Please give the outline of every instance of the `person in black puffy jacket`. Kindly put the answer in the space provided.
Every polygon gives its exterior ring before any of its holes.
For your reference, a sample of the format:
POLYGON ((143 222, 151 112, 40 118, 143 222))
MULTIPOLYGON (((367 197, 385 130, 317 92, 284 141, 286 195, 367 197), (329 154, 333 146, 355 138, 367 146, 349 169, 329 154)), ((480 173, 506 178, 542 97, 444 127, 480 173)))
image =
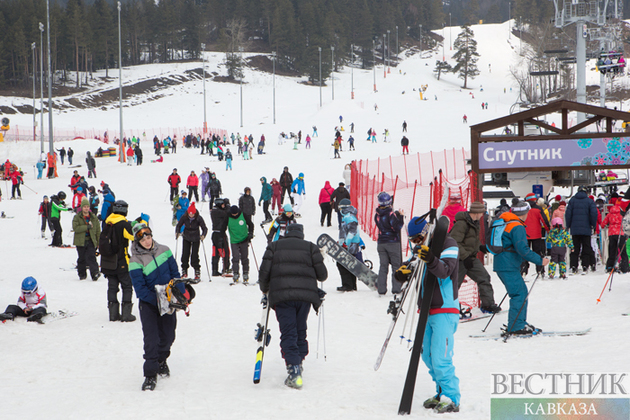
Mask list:
POLYGON ((317 311, 321 304, 320 292, 316 281, 326 281, 328 274, 319 247, 313 243, 304 240, 303 226, 299 224, 288 225, 286 235, 267 246, 259 272, 259 284, 261 291, 267 295, 269 306, 275 310, 281 334, 281 349, 289 375, 285 381, 285 385, 299 389, 302 385, 301 373, 303 360, 308 353, 308 343, 306 339, 307 325, 307 320, 311 305, 317 311))
POLYGON ((597 208, 593 200, 588 197, 586 190, 581 187, 578 192, 569 202, 565 214, 565 218, 566 228, 572 236, 574 247, 570 254, 570 266, 573 273, 577 273, 578 265, 578 257, 581 257, 583 271, 587 272, 590 267, 595 272, 596 262, 595 254, 591 245, 591 234, 595 231, 597 224, 597 208))
POLYGON ((176 238, 183 235, 183 245, 181 261, 182 273, 182 277, 187 277, 188 273, 189 261, 194 270, 194 276, 195 280, 199 280, 201 274, 199 254, 200 241, 204 240, 208 231, 204 220, 197 210, 194 202, 187 208, 187 216, 182 216, 176 226, 176 238))

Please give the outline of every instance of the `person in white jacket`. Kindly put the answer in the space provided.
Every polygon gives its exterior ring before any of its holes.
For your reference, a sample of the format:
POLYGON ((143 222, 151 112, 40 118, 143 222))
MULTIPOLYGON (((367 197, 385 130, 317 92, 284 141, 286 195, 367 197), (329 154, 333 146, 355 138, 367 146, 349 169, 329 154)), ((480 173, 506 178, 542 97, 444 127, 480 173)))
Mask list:
POLYGON ((6 308, 5 312, 0 314, 0 320, 14 320, 15 316, 27 317, 27 321, 38 321, 47 314, 46 292, 38 285, 37 280, 29 276, 23 280, 21 294, 16 305, 10 305, 6 308))

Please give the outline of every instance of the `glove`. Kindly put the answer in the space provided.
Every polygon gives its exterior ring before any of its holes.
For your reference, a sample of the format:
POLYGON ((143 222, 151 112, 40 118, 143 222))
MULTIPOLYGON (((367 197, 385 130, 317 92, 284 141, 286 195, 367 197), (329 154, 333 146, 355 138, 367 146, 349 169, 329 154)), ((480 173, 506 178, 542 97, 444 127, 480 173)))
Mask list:
POLYGON ((258 206, 261 206, 261 202, 258 202, 258 206))
POLYGON ((363 245, 361 246, 361 250, 365 250, 366 247, 363 245))
POLYGON ((260 302, 264 309, 265 308, 266 308, 268 303, 268 299, 267 294, 263 294, 263 295, 260 302))
POLYGON ((246 238, 247 243, 248 242, 252 242, 251 241, 253 238, 253 234, 251 233, 249 233, 246 238))
POLYGON ((428 264, 431 264, 434 260, 436 258, 427 245, 422 245, 420 248, 419 255, 420 259, 428 264))
POLYGON ((479 246, 479 251, 485 254, 489 253, 488 252, 488 250, 485 244, 483 244, 479 246))
POLYGON ((400 283, 404 283, 408 281, 411 274, 411 270, 405 265, 402 265, 395 273, 394 275, 396 280, 400 282, 400 283))
POLYGON ((203 236, 200 236, 200 240, 203 241, 205 239, 205 235, 201 235, 203 236))
POLYGON ((473 268, 475 256, 471 256, 463 260, 464 266, 465 268, 469 270, 473 268))

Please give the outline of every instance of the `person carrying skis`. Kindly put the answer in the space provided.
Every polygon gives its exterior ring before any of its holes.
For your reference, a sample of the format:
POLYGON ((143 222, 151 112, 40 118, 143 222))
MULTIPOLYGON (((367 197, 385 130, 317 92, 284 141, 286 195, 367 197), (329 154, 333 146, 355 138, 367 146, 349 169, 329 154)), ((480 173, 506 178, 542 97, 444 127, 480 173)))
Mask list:
MULTIPOLYGON (((360 237, 358 229, 357 209, 350 204, 349 199, 348 202, 340 203, 340 210, 343 215, 341 230, 339 230, 339 238, 338 243, 344 248, 353 256, 363 264, 362 251, 366 246, 360 237)), ((336 263, 341 279, 342 286, 337 287, 337 291, 344 292, 357 290, 356 276, 339 263, 336 263)))
POLYGON ((50 220, 53 227, 53 234, 51 246, 56 247, 63 247, 62 234, 62 228, 60 222, 60 212, 65 211, 71 211, 71 209, 65 207, 64 199, 66 198, 65 192, 61 191, 56 195, 51 196, 51 216, 50 220))
POLYGON ((507 223, 501 238, 502 246, 505 251, 494 256, 493 269, 497 274, 504 285, 510 297, 507 329, 504 333, 510 335, 529 335, 543 331, 526 322, 528 304, 527 300, 528 290, 523 279, 520 269, 524 260, 544 266, 549 264, 549 259, 542 257, 530 249, 528 245, 525 224, 530 207, 526 201, 519 201, 512 207, 510 212, 504 213, 499 217, 507 223))
POLYGON ((269 212, 269 207, 273 194, 273 189, 269 183, 267 183, 266 177, 261 177, 260 179, 262 186, 261 194, 259 200, 258 205, 260 206, 262 202, 263 210, 265 216, 265 220, 261 223, 267 223, 273 220, 271 215, 269 212))
MULTIPOLYGON (((164 377, 170 376, 170 370, 167 364, 167 359, 170 355, 170 350, 175 338, 176 322, 176 313, 160 315, 155 289, 155 285, 167 285, 173 279, 180 278, 176 262, 170 249, 154 241, 151 229, 145 223, 141 222, 133 226, 133 235, 132 254, 129 264, 129 274, 132 280, 133 287, 139 300, 139 310, 142 326, 144 346, 144 361, 143 371, 145 379, 141 389, 154 391, 157 381, 157 375, 164 377)), ((183 283, 175 285, 186 298, 190 296, 183 283)))
POLYGON ((485 207, 483 203, 479 202, 473 202, 470 207, 469 211, 458 212, 455 216, 455 222, 450 233, 451 237, 456 241, 459 248, 458 289, 460 289, 467 274, 477 285, 481 304, 480 308, 483 313, 497 313, 502 310, 495 302, 493 288, 491 284, 491 279, 482 262, 476 257, 480 247, 480 221, 483 217, 485 213, 485 207))
MULTIPOLYGON (((425 243, 428 238, 429 227, 426 220, 418 217, 413 217, 407 226, 407 230, 410 243, 414 246, 412 258, 401 266, 396 273, 397 279, 402 282, 408 281, 411 273, 409 267, 412 261, 418 258, 424 262, 426 267, 437 279, 431 302, 430 309, 422 344, 422 360, 429 369, 429 373, 436 385, 436 395, 425 400, 423 404, 424 408, 431 409, 438 413, 458 412, 459 408, 461 395, 459 385, 459 380, 455 373, 453 362, 454 334, 458 328, 459 318, 458 288, 456 281, 458 274, 458 254, 459 250, 455 240, 447 234, 444 241, 443 250, 439 256, 434 255, 430 249, 425 243)), ((425 290, 425 285, 421 283, 421 296, 425 290)), ((424 282, 425 276, 420 281, 424 282)))
POLYGON ((294 203, 293 206, 295 217, 300 217, 300 214, 298 212, 303 202, 303 196, 305 196, 304 173, 300 172, 297 178, 293 182, 291 186, 291 197, 293 198, 292 202, 294 203))
POLYGON ((292 206, 287 202, 283 207, 283 211, 274 221, 271 226, 267 235, 267 242, 270 243, 276 241, 281 237, 285 235, 287 226, 296 223, 293 212, 292 206))
POLYGON ((288 193, 289 198, 292 205, 293 205, 294 201, 293 197, 291 195, 291 187, 293 183, 293 179, 292 175, 289 171, 289 167, 285 166, 279 180, 280 185, 282 188, 280 204, 284 204, 284 199, 285 193, 288 193))
POLYGON ((282 188, 276 178, 273 178, 270 184, 272 188, 273 193, 272 194, 272 200, 271 202, 272 212, 274 215, 280 212, 281 204, 281 200, 282 188))
POLYGON ((292 223, 283 239, 267 245, 259 271, 259 288, 267 296, 269 306, 275 310, 281 334, 281 354, 285 361, 288 376, 285 381, 286 386, 299 389, 303 384, 302 378, 303 362, 308 353, 307 328, 307 320, 311 305, 317 313, 322 301, 317 281, 326 281, 328 273, 318 246, 304 239, 303 225, 292 223))
POLYGON ((167 181, 170 187, 170 201, 172 202, 174 198, 175 196, 176 198, 178 190, 181 182, 181 178, 178 174, 176 168, 174 168, 172 172, 167 179, 167 181))
POLYGON ((51 214, 52 206, 49 200, 48 196, 44 196, 42 202, 40 205, 38 213, 41 217, 41 232, 42 238, 45 238, 45 231, 47 225, 52 234, 54 229, 51 220, 51 214))
POLYGON ((212 254, 212 277, 223 275, 226 276, 231 273, 230 264, 230 248, 226 232, 227 230, 229 214, 229 202, 227 198, 218 198, 214 201, 215 207, 212 209, 210 214, 212 222, 212 243, 213 247, 212 254), (218 266, 220 258, 223 260, 223 270, 219 273, 218 266))
POLYGON ((243 283, 248 283, 249 277, 249 265, 248 252, 249 244, 253 237, 254 226, 249 216, 243 212, 236 206, 231 206, 228 222, 228 232, 229 230, 232 257, 233 279, 234 283, 238 283, 240 276, 240 266, 242 263, 243 279, 243 283))
POLYGON ((31 322, 38 321, 47 314, 47 300, 45 291, 38 284, 36 279, 29 276, 22 281, 21 290, 21 294, 17 301, 17 305, 8 305, 4 312, 0 314, 0 320, 14 320, 15 316, 27 317, 27 321, 31 322))
POLYGON ((101 229, 96 216, 90 210, 89 200, 84 197, 80 204, 79 210, 73 219, 72 224, 74 235, 74 239, 73 243, 76 247, 78 256, 77 261, 77 269, 79 280, 85 280, 87 277, 87 268, 89 268, 92 280, 96 282, 101 275, 98 264, 96 260, 96 251, 98 247, 101 233, 101 229))
POLYGON ((194 202, 187 208, 187 216, 180 218, 175 230, 176 234, 176 240, 179 236, 183 236, 182 257, 181 256, 182 277, 187 279, 188 275, 189 259, 194 271, 195 280, 200 279, 201 273, 199 254, 200 241, 204 240, 208 231, 204 220, 197 210, 194 202))
POLYGON ((198 189, 199 181, 199 180, 194 171, 191 171, 191 174, 188 176, 187 181, 187 185, 186 185, 189 191, 188 194, 190 198, 191 201, 194 193, 195 199, 194 201, 199 201, 198 189))
POLYGON ((384 191, 378 194, 377 198, 379 205, 375 211, 374 220, 378 230, 377 249, 380 263, 377 284, 378 293, 382 296, 387 293, 387 279, 390 265, 392 270, 391 283, 391 289, 393 294, 400 294, 402 286, 400 282, 395 279, 395 273, 402 264, 401 231, 404 226, 404 213, 402 210, 392 211, 393 199, 391 195, 384 191))
MULTIPOLYGON (((208 196, 212 201, 211 195, 207 189, 208 184, 210 180, 210 172, 208 167, 204 167, 206 168, 204 169, 199 177, 201 181, 201 186, 202 200, 200 201, 205 202, 206 200, 205 198, 207 194, 208 196)), ((212 207, 211 205, 210 209, 211 211, 212 207)))
MULTIPOLYGON (((551 222, 552 227, 546 238, 546 244, 550 246, 550 261, 548 269, 549 280, 555 277, 556 266, 559 266, 559 277, 562 279, 566 279, 566 255, 567 247, 573 249, 573 243, 571 237, 563 227, 563 222, 561 218, 554 218, 551 222)), ((626 268, 627 266, 627 256, 626 258, 626 268)))
POLYGON ((122 200, 116 200, 112 206, 112 212, 107 218, 101 233, 99 244, 99 250, 101 258, 101 270, 108 281, 107 297, 109 316, 109 321, 114 322, 119 320, 123 322, 132 322, 137 319, 132 313, 133 305, 132 301, 133 291, 132 281, 129 272, 129 241, 134 241, 132 224, 126 219, 128 212, 128 204, 122 200), (122 312, 117 296, 120 287, 122 291, 122 312))

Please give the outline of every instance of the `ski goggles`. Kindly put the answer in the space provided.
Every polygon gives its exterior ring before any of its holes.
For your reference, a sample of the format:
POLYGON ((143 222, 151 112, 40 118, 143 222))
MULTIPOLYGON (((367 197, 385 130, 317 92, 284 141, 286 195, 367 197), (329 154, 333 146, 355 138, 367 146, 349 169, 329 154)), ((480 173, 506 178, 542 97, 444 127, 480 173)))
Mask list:
POLYGON ((148 229, 144 229, 136 233, 136 237, 138 241, 142 240, 145 237, 152 237, 152 232, 148 229))

